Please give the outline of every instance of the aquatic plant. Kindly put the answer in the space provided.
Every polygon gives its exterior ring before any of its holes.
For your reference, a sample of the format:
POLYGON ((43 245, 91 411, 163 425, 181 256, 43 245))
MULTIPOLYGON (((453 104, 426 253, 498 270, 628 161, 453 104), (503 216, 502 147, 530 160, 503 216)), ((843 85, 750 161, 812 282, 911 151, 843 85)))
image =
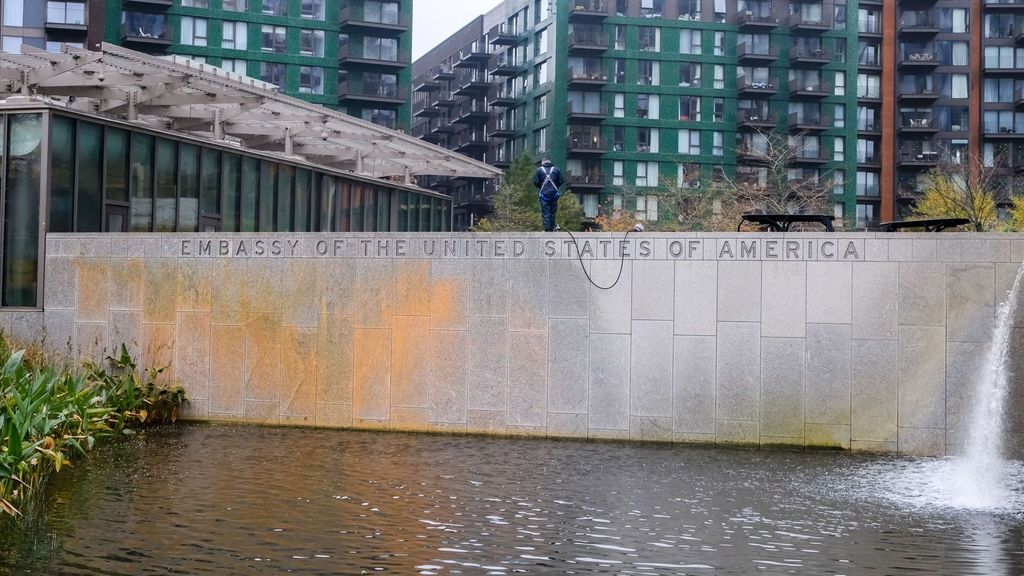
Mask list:
POLYGON ((11 515, 21 515, 18 507, 54 472, 58 472, 76 457, 86 456, 98 439, 118 433, 131 434, 135 427, 150 424, 172 422, 177 418, 178 408, 188 401, 181 386, 161 386, 155 381, 162 369, 147 370, 140 375, 134 360, 122 344, 118 357, 107 357, 112 369, 108 372, 94 363, 86 363, 79 368, 52 360, 35 351, 27 358, 25 349, 12 351, 11 344, 0 335, 0 360, 4 361, 0 376, 0 509, 11 515))

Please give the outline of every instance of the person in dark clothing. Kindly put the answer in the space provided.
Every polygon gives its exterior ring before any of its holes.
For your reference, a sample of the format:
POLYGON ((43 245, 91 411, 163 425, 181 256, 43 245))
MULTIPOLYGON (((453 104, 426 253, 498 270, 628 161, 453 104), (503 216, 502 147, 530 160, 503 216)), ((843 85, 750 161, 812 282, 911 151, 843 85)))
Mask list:
POLYGON ((555 230, 556 224, 557 203, 561 195, 560 188, 563 184, 563 180, 560 170, 552 164, 550 159, 545 158, 533 177, 533 183, 538 190, 541 208, 541 214, 545 231, 550 232, 555 230))

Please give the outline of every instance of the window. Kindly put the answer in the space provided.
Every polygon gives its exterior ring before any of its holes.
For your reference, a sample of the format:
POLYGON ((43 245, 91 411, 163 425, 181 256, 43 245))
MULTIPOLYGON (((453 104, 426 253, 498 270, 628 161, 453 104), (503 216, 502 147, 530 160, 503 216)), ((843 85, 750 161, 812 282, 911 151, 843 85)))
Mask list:
POLYGON ((222 48, 228 49, 247 50, 247 24, 243 22, 224 21, 222 32, 222 48))
POLYGON ((713 98, 713 113, 712 122, 724 122, 724 98, 713 98))
POLYGON ((841 162, 845 160, 845 141, 843 137, 834 137, 833 156, 833 160, 837 162, 841 162))
POLYGON ((620 118, 625 117, 625 95, 620 93, 614 94, 614 102, 613 117, 620 118))
POLYGON ((637 97, 637 118, 641 118, 660 119, 660 95, 639 94, 637 97))
POLYGON ((613 179, 612 184, 616 186, 620 186, 624 185, 624 161, 613 161, 613 179))
POLYGON ((714 65, 714 74, 713 89, 725 89, 724 72, 724 67, 721 65, 714 65))
POLYGON ((6 0, 3 4, 3 26, 23 27, 24 23, 24 0, 6 0))
POLYGON ((845 81, 846 77, 845 72, 839 71, 835 72, 835 76, 834 95, 839 96, 845 95, 845 81))
POLYGON ((618 152, 624 151, 625 147, 625 126, 613 126, 612 130, 613 134, 613 151, 618 152))
POLYGON ((873 197, 879 195, 879 173, 875 172, 857 171, 856 196, 869 196, 873 197))
POLYGON ((678 150, 679 154, 700 155, 700 131, 694 130, 683 129, 679 130, 678 141, 678 150))
POLYGON ((599 213, 598 204, 598 194, 580 194, 583 207, 584 217, 592 219, 597 217, 599 213))
POLYGON ((324 57, 324 52, 325 32, 321 30, 300 29, 300 53, 304 55, 309 55, 317 57, 324 57))
POLYGON ((659 176, 658 175, 658 162, 638 162, 637 167, 636 186, 641 187, 654 187, 658 185, 659 176))
POLYGON ((287 12, 288 0, 262 0, 262 13, 275 16, 287 16, 287 12))
POLYGON ((399 3, 376 0, 366 0, 364 3, 364 21, 371 22, 394 25, 399 25, 399 3))
POLYGON ((626 26, 622 25, 616 25, 615 30, 615 50, 626 50, 626 26))
POLYGON ((536 116, 537 120, 543 120, 547 119, 547 105, 548 95, 546 94, 535 99, 536 109, 536 116))
POLYGON ((969 31, 968 16, 968 10, 961 8, 955 8, 951 10, 952 22, 952 33, 966 33, 969 31))
POLYGON ((642 51, 649 51, 656 52, 660 51, 660 29, 656 27, 646 26, 641 26, 639 29, 639 43, 638 48, 642 51))
POLYGON ((85 25, 85 4, 80 2, 61 2, 49 1, 47 4, 47 11, 46 22, 64 24, 81 25, 85 25))
POLYGON ((845 195, 845 170, 841 169, 837 169, 833 171, 833 178, 832 182, 833 186, 833 194, 842 196, 845 195))
POLYGON ((283 87, 285 80, 285 72, 286 68, 284 64, 268 62, 260 62, 260 80, 279 86, 283 87))
POLYGON ((700 87, 701 75, 701 71, 702 67, 700 63, 694 62, 682 62, 679 66, 679 87, 691 87, 696 88, 700 87))
POLYGON ((3 36, 0 40, 0 48, 3 52, 15 54, 20 53, 20 47, 24 42, 24 38, 19 36, 18 37, 10 36, 3 36))
POLYGON ((714 31, 714 41, 713 56, 724 56, 725 52, 724 49, 725 37, 725 33, 721 31, 714 31))
POLYGON ((950 78, 951 80, 951 98, 965 99, 969 97, 968 90, 968 75, 964 74, 951 74, 950 78))
POLYGON ((717 156, 724 156, 724 133, 719 131, 713 132, 712 145, 712 155, 717 156))
POLYGON ((657 221, 658 217, 658 197, 654 195, 637 195, 637 208, 635 216, 638 221, 657 221))
POLYGON ((701 0, 678 0, 678 6, 677 11, 679 20, 700 20, 700 14, 701 0))
POLYGON ((309 94, 323 94, 324 78, 324 69, 320 67, 300 66, 300 75, 299 92, 309 94))
POLYGON ((663 14, 664 0, 641 0, 640 4, 641 6, 641 16, 645 18, 661 18, 663 14))
POLYGON ((880 77, 876 75, 858 74, 857 95, 858 98, 871 98, 875 99, 880 98, 880 77))
POLYGON ((182 0, 181 5, 184 7, 208 8, 208 0, 182 0))
POLYGON ((638 60, 638 84, 643 85, 660 85, 660 63, 655 61, 645 60, 638 60))
POLYGON ((223 0, 222 9, 225 11, 244 12, 246 9, 246 4, 245 0, 223 0))
POLYGON ((659 132, 657 128, 639 127, 637 130, 637 152, 659 153, 659 132))
POLYGON ((363 58, 387 61, 398 61, 398 39, 390 38, 364 37, 363 42, 363 58))
POLYGON ((682 54, 701 55, 701 30, 687 29, 682 29, 680 32, 680 53, 682 54))
POLYGON ((286 51, 286 28, 283 26, 263 25, 261 34, 262 40, 261 46, 262 50, 282 53, 286 51))
POLYGON ((614 59, 614 83, 624 84, 626 81, 626 63, 624 59, 614 59))
POLYGON ((66 44, 69 46, 79 48, 84 48, 84 44, 80 42, 63 42, 47 41, 45 48, 48 52, 55 53, 60 53, 64 44, 66 44))
POLYGON ((841 104, 837 104, 834 106, 833 123, 833 127, 838 128, 845 128, 845 105, 841 104))
POLYGON ((231 72, 242 75, 247 75, 247 61, 240 59, 222 59, 220 67, 225 70, 231 72))
POLYGON ((300 9, 300 17, 317 20, 324 20, 325 16, 325 0, 301 0, 300 9))
POLYGON ((692 121, 697 122, 701 121, 701 98, 696 96, 681 96, 680 98, 679 121, 692 121))
POLYGON ((392 129, 397 129, 397 110, 373 109, 364 109, 362 112, 362 118, 372 123, 392 129))

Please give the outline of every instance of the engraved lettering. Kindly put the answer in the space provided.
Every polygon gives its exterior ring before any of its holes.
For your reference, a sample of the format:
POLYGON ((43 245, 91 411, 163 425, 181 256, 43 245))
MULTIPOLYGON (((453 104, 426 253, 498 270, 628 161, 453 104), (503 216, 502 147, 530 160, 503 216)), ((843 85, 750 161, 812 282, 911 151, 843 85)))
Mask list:
POLYGON ((696 253, 700 250, 701 245, 701 241, 697 240, 692 240, 688 242, 688 251, 687 258, 692 259, 696 253))
POLYGON ((601 253, 603 258, 609 258, 609 249, 612 247, 613 243, 611 240, 598 240, 598 245, 602 248, 601 253))
POLYGON ((786 259, 800 259, 800 243, 797 241, 786 241, 786 259))
POLYGON ((765 259, 777 259, 778 257, 777 250, 779 241, 775 240, 765 240, 765 259))
POLYGON ((858 252, 856 248, 856 242, 850 241, 847 245, 843 258, 845 260, 851 259, 855 260, 859 260, 859 256, 858 252))
POLYGON ((488 244, 487 240, 477 240, 477 244, 479 249, 479 257, 483 258, 486 254, 485 248, 488 244))
POLYGON ((191 240, 181 240, 181 247, 180 256, 191 256, 191 240))
POLYGON ((223 257, 230 255, 230 242, 226 240, 219 240, 219 248, 218 255, 223 257))
POLYGON ((395 241, 395 252, 396 256, 400 256, 403 257, 407 255, 406 250, 406 240, 400 239, 395 241))
POLYGON ((683 250, 683 244, 679 241, 671 241, 668 247, 670 256, 674 258, 680 258, 682 254, 683 250))
POLYGON ((653 249, 652 242, 649 240, 642 240, 640 243, 640 251, 639 256, 642 258, 648 258, 652 255, 653 249))
POLYGON ((209 240, 199 240, 199 255, 204 256, 213 256, 213 242, 209 240))
POLYGON ((255 256, 261 256, 265 255, 266 249, 266 244, 265 240, 255 240, 255 246, 253 254, 255 256))
POLYGON ((723 241, 718 256, 719 259, 723 259, 727 254, 729 259, 735 259, 735 255, 734 255, 730 241, 723 241))
MULTIPOLYGON (((444 256, 450 256, 454 257, 456 254, 456 250, 457 246, 455 241, 444 240, 444 256)), ((468 246, 466 252, 468 255, 468 246)))
POLYGON ((825 258, 830 259, 834 259, 836 255, 833 249, 835 248, 835 243, 832 241, 826 241, 821 244, 820 252, 825 258))
POLYGON ((342 252, 344 247, 344 240, 336 239, 334 242, 334 246, 333 248, 335 257, 339 256, 342 252))
POLYGON ((283 252, 283 243, 279 240, 273 240, 271 243, 271 255, 276 256, 280 256, 283 252))
POLYGON ((359 240, 359 241, 363 248, 363 256, 369 256, 369 253, 370 245, 372 241, 370 240, 359 240))
POLYGON ((525 255, 525 243, 520 240, 515 240, 513 243, 513 257, 519 257, 525 255))
POLYGON ((620 245, 619 254, 620 258, 630 258, 631 256, 630 248, 631 248, 629 241, 620 241, 620 245))
POLYGON ((316 241, 315 249, 317 254, 321 256, 327 256, 327 242, 323 240, 316 241))
POLYGON ((249 256, 248 248, 247 247, 245 241, 239 241, 235 252, 235 256, 249 256))
POLYGON ((549 258, 555 255, 556 251, 555 244, 555 240, 548 240, 544 242, 544 256, 549 258))
POLYGON ((436 242, 431 240, 432 241, 423 240, 423 251, 425 255, 430 256, 434 255, 436 242))
POLYGON ((740 258, 742 259, 746 258, 757 259, 757 255, 758 241, 754 240, 755 241, 740 241, 740 258))
POLYGON ((589 258, 593 258, 595 256, 593 248, 589 241, 584 241, 581 252, 581 256, 585 256, 589 258))
POLYGON ((503 258, 507 256, 506 249, 506 240, 496 240, 493 244, 493 255, 496 257, 503 258))

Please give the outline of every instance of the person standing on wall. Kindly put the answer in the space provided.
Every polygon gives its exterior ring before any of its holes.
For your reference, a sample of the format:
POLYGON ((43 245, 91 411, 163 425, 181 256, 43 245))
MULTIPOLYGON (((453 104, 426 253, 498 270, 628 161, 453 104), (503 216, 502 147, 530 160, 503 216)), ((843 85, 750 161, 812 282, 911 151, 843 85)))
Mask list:
POLYGON ((541 208, 541 214, 545 231, 550 232, 556 229, 557 204, 561 194, 559 189, 563 184, 563 179, 560 170, 554 166, 549 158, 544 158, 533 179, 533 183, 538 190, 541 208))

